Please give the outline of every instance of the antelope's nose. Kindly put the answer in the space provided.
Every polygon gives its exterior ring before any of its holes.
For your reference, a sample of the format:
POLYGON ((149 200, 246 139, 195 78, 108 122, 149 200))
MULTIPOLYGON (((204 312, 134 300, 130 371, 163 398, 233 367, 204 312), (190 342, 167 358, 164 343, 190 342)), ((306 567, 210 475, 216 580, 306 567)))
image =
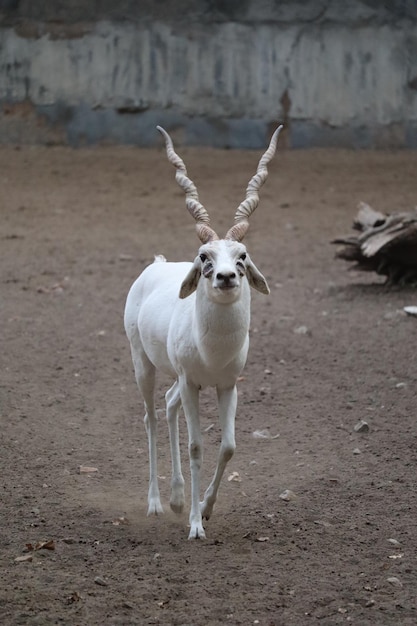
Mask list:
POLYGON ((218 272, 216 276, 216 277, 219 282, 223 282, 226 285, 230 284, 230 282, 236 278, 236 273, 234 272, 218 272))
POLYGON ((230 289, 236 286, 236 272, 217 272, 216 277, 217 283, 220 289, 230 289))

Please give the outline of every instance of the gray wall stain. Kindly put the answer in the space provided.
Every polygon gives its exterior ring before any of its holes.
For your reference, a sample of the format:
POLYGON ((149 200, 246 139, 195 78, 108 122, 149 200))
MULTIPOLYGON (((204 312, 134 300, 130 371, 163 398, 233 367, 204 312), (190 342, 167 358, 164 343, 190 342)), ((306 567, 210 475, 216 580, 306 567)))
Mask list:
POLYGON ((344 2, 339 0, 315 2, 264 0, 174 0, 138 2, 131 0, 84 0, 0 0, 0 129, 0 142, 20 142, 69 143, 74 146, 107 141, 149 146, 161 143, 154 126, 158 123, 172 130, 180 129, 183 143, 258 149, 263 146, 273 126, 284 121, 286 145, 294 147, 335 145, 354 147, 416 147, 417 118, 417 0, 405 0, 382 4, 376 0, 344 2))

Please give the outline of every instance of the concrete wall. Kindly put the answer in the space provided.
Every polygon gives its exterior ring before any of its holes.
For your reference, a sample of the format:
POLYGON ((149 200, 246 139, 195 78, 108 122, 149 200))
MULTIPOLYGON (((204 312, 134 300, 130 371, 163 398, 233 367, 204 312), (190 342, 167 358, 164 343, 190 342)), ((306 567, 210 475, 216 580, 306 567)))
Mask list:
POLYGON ((417 0, 381 3, 371 0, 335 1, 220 0, 135 2, 131 0, 109 1, 56 0, 0 0, 0 142, 40 142, 81 144, 107 141, 151 145, 161 141, 154 127, 159 123, 174 133, 178 142, 235 147, 262 147, 276 122, 285 123, 288 146, 332 145, 362 147, 417 147, 417 0))

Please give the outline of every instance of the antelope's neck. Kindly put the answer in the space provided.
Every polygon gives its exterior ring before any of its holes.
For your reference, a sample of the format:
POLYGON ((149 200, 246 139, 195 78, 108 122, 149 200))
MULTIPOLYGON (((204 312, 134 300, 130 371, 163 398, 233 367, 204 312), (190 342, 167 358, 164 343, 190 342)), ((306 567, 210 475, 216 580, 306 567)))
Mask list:
POLYGON ((193 330, 196 334, 196 338, 201 352, 201 356, 206 363, 215 363, 219 366, 225 365, 238 356, 242 349, 247 348, 247 341, 250 322, 250 297, 242 297, 236 302, 229 304, 218 304, 206 299, 202 302, 196 302, 196 313, 193 330))

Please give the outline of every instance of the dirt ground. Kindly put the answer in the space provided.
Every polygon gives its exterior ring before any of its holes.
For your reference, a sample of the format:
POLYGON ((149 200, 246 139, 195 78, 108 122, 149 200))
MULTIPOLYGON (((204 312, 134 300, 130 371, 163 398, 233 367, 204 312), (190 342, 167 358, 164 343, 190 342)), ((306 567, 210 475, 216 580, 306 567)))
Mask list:
MULTIPOLYGON (((137 390, 122 318, 126 293, 138 273, 160 252, 170 260, 193 260, 198 246, 193 224, 162 148, 157 150, 105 147, 75 151, 67 148, 0 147, 1 215, 0 264, 1 381, 1 439, 0 622, 3 626, 64 624, 69 626, 258 624, 262 626, 300 626, 312 624, 413 625, 417 623, 416 347, 417 319, 406 315, 402 307, 417 303, 417 291, 385 288, 377 276, 349 272, 343 261, 335 261, 331 238, 348 233, 360 199, 383 211, 408 210, 417 203, 417 152, 292 151, 279 148, 244 243, 271 286, 271 296, 253 295, 250 354, 238 391, 237 450, 226 472, 213 516, 206 525, 207 540, 188 541, 187 512, 179 518, 169 511, 170 462, 167 431, 162 412, 159 432, 160 474, 165 516, 146 518, 148 463, 141 399, 137 390), (288 502, 279 497, 288 488, 298 497, 288 502), (369 432, 354 431, 359 420, 368 422, 369 432), (272 438, 255 438, 253 432, 267 429, 272 438), (80 467, 97 468, 96 472, 80 472, 80 467)), ((220 235, 229 227, 260 153, 178 148, 220 235)), ((213 391, 204 391, 201 402, 205 449, 203 486, 213 473, 220 437, 213 391)), ((183 463, 189 500, 186 424, 182 423, 183 463)), ((158 385, 158 405, 162 409, 166 380, 158 385)))

